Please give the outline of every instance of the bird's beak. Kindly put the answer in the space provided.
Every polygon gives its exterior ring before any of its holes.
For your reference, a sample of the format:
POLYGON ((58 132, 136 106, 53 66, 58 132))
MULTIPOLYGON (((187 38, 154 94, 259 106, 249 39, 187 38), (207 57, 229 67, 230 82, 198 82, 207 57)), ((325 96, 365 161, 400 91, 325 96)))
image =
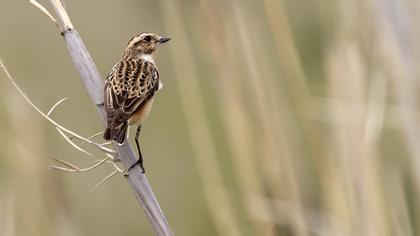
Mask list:
POLYGON ((171 38, 165 37, 160 37, 158 41, 160 45, 161 44, 165 43, 171 40, 171 38))

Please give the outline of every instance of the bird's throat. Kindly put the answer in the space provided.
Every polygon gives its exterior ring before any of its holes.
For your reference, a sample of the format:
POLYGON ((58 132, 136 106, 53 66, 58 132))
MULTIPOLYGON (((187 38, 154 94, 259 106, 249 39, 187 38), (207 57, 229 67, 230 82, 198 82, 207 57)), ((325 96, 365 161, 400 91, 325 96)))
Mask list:
POLYGON ((140 54, 140 58, 151 63, 155 64, 155 58, 154 54, 140 54))

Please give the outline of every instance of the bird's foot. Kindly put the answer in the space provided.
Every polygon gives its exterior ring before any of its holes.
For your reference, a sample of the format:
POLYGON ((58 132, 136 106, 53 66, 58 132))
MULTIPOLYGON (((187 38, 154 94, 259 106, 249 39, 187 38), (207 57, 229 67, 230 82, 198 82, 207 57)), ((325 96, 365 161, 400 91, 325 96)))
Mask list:
POLYGON ((141 161, 139 160, 141 159, 138 160, 128 168, 124 175, 126 176, 130 173, 128 172, 137 165, 139 165, 142 170, 142 174, 146 173, 145 172, 145 170, 141 161))

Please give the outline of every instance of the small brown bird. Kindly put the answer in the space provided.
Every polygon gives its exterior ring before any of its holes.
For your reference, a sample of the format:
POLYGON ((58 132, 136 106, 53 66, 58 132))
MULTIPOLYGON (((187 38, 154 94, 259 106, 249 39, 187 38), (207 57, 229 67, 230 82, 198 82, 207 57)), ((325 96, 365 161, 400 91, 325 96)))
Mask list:
POLYGON ((170 38, 164 37, 151 33, 141 33, 133 36, 124 50, 121 59, 112 69, 105 82, 104 99, 105 110, 108 118, 108 124, 104 134, 104 140, 113 140, 119 144, 124 143, 127 135, 127 129, 129 125, 137 124, 137 129, 135 139, 138 151, 139 157, 138 161, 131 166, 128 171, 139 163, 144 174, 143 159, 139 143, 139 137, 141 128, 151 109, 155 92, 159 90, 162 86, 155 63, 155 58, 158 45, 168 42, 170 38))

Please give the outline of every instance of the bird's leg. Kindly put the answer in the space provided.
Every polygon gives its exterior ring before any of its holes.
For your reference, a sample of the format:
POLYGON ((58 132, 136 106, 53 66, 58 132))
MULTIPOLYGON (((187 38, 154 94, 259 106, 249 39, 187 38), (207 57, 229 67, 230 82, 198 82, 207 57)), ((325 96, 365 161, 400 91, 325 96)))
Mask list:
POLYGON ((135 141, 137 146, 139 157, 139 158, 136 163, 135 163, 130 167, 129 167, 128 171, 130 171, 134 166, 139 165, 140 165, 141 169, 142 169, 142 173, 145 173, 145 170, 143 166, 143 158, 142 156, 140 147, 139 142, 139 137, 141 129, 141 125, 140 124, 137 128, 137 129, 135 137, 135 141))

